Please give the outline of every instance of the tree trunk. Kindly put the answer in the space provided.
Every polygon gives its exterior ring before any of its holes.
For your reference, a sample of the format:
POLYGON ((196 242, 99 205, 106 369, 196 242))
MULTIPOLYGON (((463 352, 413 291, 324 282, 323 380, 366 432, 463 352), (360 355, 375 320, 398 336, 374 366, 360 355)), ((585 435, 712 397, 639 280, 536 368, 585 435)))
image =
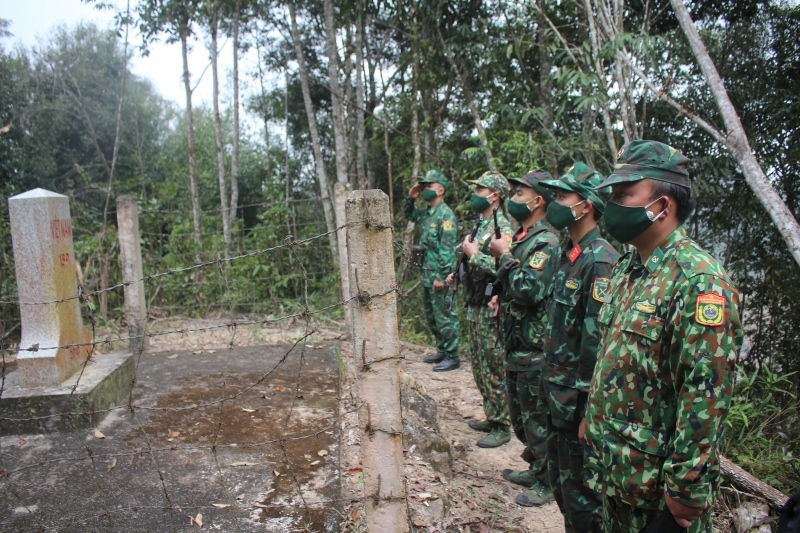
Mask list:
POLYGON ((721 78, 682 0, 670 0, 672 6, 715 99, 728 132, 724 137, 726 146, 740 167, 748 184, 768 213, 787 244, 789 251, 800 266, 800 225, 765 175, 752 150, 745 132, 737 113, 730 100, 721 78))
MULTIPOLYGON (((589 27, 589 31, 591 46, 594 71, 601 83, 600 89, 603 94, 608 94, 607 88, 602 80, 605 80, 605 72, 602 66, 599 38, 597 26, 595 22, 595 16, 591 0, 584 0, 584 6, 589 27)), ((606 101, 606 105, 602 106, 601 111, 605 131, 608 144, 611 154, 615 157, 618 151, 610 114, 606 101)))
MULTIPOLYGON (((412 44, 412 84, 411 97, 411 137, 413 149, 412 183, 416 183, 420 179, 422 160, 418 111, 419 89, 419 58, 417 38, 414 34, 412 44)), ((406 252, 410 254, 415 226, 414 221, 408 220, 406 226, 403 239, 403 247, 406 252)))
POLYGON ((296 20, 296 13, 294 0, 288 2, 290 17, 290 24, 291 36, 298 65, 299 77, 315 159, 316 174, 319 182, 321 198, 326 226, 334 267, 339 265, 338 253, 336 241, 336 234, 332 232, 335 228, 329 192, 329 187, 314 108, 311 98, 307 72, 296 20))
POLYGON ((788 499, 787 495, 751 475, 725 457, 721 455, 719 457, 721 474, 733 484, 745 491, 764 499, 772 507, 777 509, 783 506, 788 499))
POLYGON ((192 100, 192 89, 190 85, 190 80, 188 64, 188 28, 184 27, 180 29, 180 37, 182 50, 183 70, 183 76, 186 104, 187 149, 188 153, 190 185, 190 190, 192 206, 193 224, 193 233, 196 244, 199 246, 201 242, 201 226, 198 185, 198 171, 195 156, 195 144, 193 123, 192 100))
POLYGON ((459 67, 456 59, 445 43, 440 33, 440 42, 444 48, 445 54, 450 64, 460 81, 463 94, 466 102, 470 110, 474 123, 476 129, 487 159, 487 163, 490 170, 497 171, 495 161, 489 145, 488 138, 482 124, 482 118, 473 94, 469 86, 469 81, 465 72, 459 67))
POLYGON ((217 47, 218 25, 217 15, 213 13, 209 26, 209 31, 211 39, 210 48, 210 54, 212 74, 213 113, 216 147, 222 223, 223 227, 224 249, 225 259, 230 258, 231 242, 231 234, 228 199, 226 169, 221 119, 219 109, 218 51, 217 47))
POLYGON ((231 193, 229 207, 229 228, 233 229, 236 222, 238 207, 238 200, 239 192, 238 188, 240 140, 239 91, 239 75, 238 64, 240 21, 241 0, 236 0, 235 10, 233 24, 233 119, 233 128, 232 151, 230 185, 231 193))
MULTIPOLYGON (((549 76, 551 65, 549 53, 547 45, 547 33, 545 30, 545 0, 537 0, 537 39, 539 58, 539 92, 541 104, 544 111, 543 125, 549 139, 554 139, 554 134, 553 130, 554 122, 554 115, 552 105, 552 90, 549 81, 549 76)), ((548 171, 554 176, 558 175, 557 161, 556 152, 551 148, 546 149, 547 165, 548 171)))
POLYGON ((355 47, 356 67, 355 71, 356 79, 356 102, 353 108, 355 119, 357 153, 356 154, 356 167, 359 186, 363 190, 367 185, 366 172, 366 133, 364 108, 365 104, 364 77, 364 68, 363 70, 364 56, 363 50, 364 44, 364 38, 363 15, 359 6, 359 13, 357 18, 356 27, 355 47))
MULTIPOLYGON (((343 203, 346 199, 348 184, 347 144, 344 118, 341 87, 339 81, 339 60, 334 19, 334 8, 331 0, 324 0, 324 13, 328 62, 329 80, 332 102, 332 119, 334 134, 337 183, 344 190, 335 196, 337 203, 340 197, 343 203)), ((339 263, 341 279, 342 299, 346 299, 350 293, 348 273, 348 258, 346 244, 346 234, 344 228, 338 232, 337 238, 339 263)), ((336 227, 342 227, 346 225, 344 205, 335 205, 336 227)))

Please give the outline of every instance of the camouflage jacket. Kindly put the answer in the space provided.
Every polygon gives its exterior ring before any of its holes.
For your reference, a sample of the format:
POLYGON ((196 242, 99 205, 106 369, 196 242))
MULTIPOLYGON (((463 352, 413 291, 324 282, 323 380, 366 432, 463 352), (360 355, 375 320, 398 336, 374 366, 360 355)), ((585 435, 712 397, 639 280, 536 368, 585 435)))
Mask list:
POLYGON ((551 414, 553 425, 563 427, 577 427, 581 420, 600 346, 600 332, 597 316, 608 288, 612 268, 620 256, 610 244, 601 237, 598 230, 594 227, 577 244, 562 251, 553 286, 553 298, 548 309, 547 327, 544 338, 544 351, 545 365, 539 398, 539 409, 551 414))
POLYGON ((593 375, 586 412, 588 451, 589 485, 598 492, 618 497, 635 506, 654 509, 660 506, 664 491, 686 505, 700 507, 711 502, 718 485, 719 467, 717 448, 731 400, 733 368, 743 337, 739 314, 739 296, 724 269, 692 240, 681 226, 663 241, 643 265, 636 251, 625 255, 615 267, 606 298, 599 315, 603 337, 601 355, 593 375))
POLYGON ((442 201, 435 206, 422 209, 416 208, 414 199, 406 198, 404 206, 404 215, 419 226, 420 235, 418 243, 425 251, 422 269, 421 282, 424 287, 431 287, 436 280, 444 282, 448 275, 455 271, 456 261, 457 229, 457 222, 452 210, 442 201))
POLYGON ((515 234, 510 251, 501 256, 497 279, 502 284, 501 303, 501 336, 506 348, 506 359, 510 370, 522 370, 526 366, 541 362, 542 357, 543 339, 546 321, 546 307, 551 297, 554 277, 560 253, 560 247, 555 230, 543 220, 534 224, 525 231, 521 229, 515 234))
MULTIPOLYGON (((483 220, 478 230, 476 238, 479 243, 479 252, 473 255, 467 260, 468 270, 468 282, 464 285, 465 291, 465 302, 467 306, 482 306, 487 304, 492 297, 485 295, 487 284, 495 282, 497 274, 495 258, 489 255, 489 245, 494 236, 494 226, 493 217, 491 216, 483 220)), ((513 233, 510 223, 499 209, 497 213, 498 225, 502 232, 511 243, 513 233)))

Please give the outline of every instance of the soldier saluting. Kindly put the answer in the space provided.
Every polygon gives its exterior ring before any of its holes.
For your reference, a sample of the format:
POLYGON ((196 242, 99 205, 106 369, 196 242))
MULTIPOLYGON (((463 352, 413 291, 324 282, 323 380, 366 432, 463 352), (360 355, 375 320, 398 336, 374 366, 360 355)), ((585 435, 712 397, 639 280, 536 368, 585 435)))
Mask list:
POLYGON ((687 529, 689 533, 711 532, 711 505, 719 484, 718 444, 730 405, 733 369, 743 336, 739 314, 739 295, 722 266, 689 237, 683 225, 695 206, 690 194, 689 160, 673 147, 654 141, 633 141, 621 149, 614 171, 600 186, 612 186, 612 197, 603 214, 609 234, 621 243, 630 243, 636 248, 622 257, 615 267, 598 319, 603 335, 601 352, 592 380, 584 423, 590 486, 602 496, 606 532, 638 532, 656 521, 687 529))
POLYGON ((423 302, 426 321, 435 339, 437 351, 435 355, 424 358, 424 362, 437 363, 433 370, 439 372, 454 370, 460 367, 458 351, 459 341, 459 325, 457 315, 449 311, 445 281, 448 275, 456 269, 457 222, 452 210, 443 200, 444 195, 449 184, 447 178, 437 170, 429 170, 421 180, 410 189, 404 204, 404 215, 419 226, 420 235, 418 243, 423 255, 422 262, 421 284, 423 289, 423 302), (415 208, 415 201, 420 195, 429 204, 425 209, 415 208))

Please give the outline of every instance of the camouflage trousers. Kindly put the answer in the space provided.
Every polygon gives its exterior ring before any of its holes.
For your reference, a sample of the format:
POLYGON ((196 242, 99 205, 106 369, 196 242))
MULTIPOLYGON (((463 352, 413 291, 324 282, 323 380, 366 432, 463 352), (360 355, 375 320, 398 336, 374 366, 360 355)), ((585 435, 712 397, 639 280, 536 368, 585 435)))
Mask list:
POLYGON ((566 533, 603 532, 602 503, 600 495, 588 488, 584 481, 585 469, 584 449, 578 439, 578 426, 566 428, 555 426, 548 414, 547 419, 547 469, 550 485, 554 492, 554 496, 564 518, 566 533))
POLYGON ((449 290, 434 291, 432 287, 423 287, 423 302, 425 317, 429 328, 435 339, 437 351, 442 352, 452 359, 458 360, 459 332, 459 326, 458 317, 454 307, 450 305, 449 290))
POLYGON ((530 468, 536 476, 539 482, 545 486, 549 485, 546 462, 547 442, 546 415, 537 409, 538 398, 540 383, 543 367, 541 362, 524 367, 517 365, 515 369, 506 369, 506 381, 510 419, 515 435, 526 447, 522 454, 522 458, 530 464, 530 468))
POLYGON ((483 400, 483 408, 486 416, 486 420, 506 427, 510 425, 508 405, 506 394, 504 349, 498 339, 497 320, 492 311, 486 306, 467 306, 466 311, 468 323, 467 339, 468 343, 468 351, 474 379, 483 400))
MULTIPOLYGON (((603 516, 606 533, 640 533, 664 511, 666 504, 663 499, 661 509, 657 510, 634 507, 616 498, 609 496, 602 496, 602 502, 603 516)), ((687 533, 712 533, 712 515, 710 507, 687 529, 687 533)))

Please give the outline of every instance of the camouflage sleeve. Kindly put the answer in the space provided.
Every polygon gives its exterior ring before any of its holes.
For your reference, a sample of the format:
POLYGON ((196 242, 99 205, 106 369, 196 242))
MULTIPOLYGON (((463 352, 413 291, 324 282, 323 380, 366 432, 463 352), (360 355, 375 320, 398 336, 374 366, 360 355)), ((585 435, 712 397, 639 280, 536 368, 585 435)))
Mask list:
POLYGON ((449 209, 442 214, 441 220, 439 220, 439 242, 437 248, 428 250, 430 261, 430 267, 433 273, 433 279, 444 281, 450 273, 455 272, 456 266, 456 250, 458 235, 457 222, 455 216, 449 209))
POLYGON ((671 318, 672 334, 668 353, 674 388, 677 392, 676 425, 669 448, 673 452, 664 465, 667 494, 688 506, 701 507, 711 503, 717 485, 718 467, 713 467, 716 460, 717 447, 729 408, 732 392, 732 372, 743 335, 740 323, 738 293, 728 282, 720 277, 705 274, 693 277, 676 297, 675 312, 671 318))
POLYGON ((419 222, 420 218, 428 212, 424 209, 420 209, 416 207, 416 200, 409 197, 405 197, 403 205, 403 209, 405 218, 415 223, 419 222))
MULTIPOLYGON (((490 276, 497 276, 496 262, 495 258, 488 254, 479 251, 479 252, 470 256, 468 262, 470 266, 482 271, 490 276)), ((512 241, 513 237, 510 226, 506 224, 505 227, 501 224, 501 230, 507 239, 510 245, 512 241)))
POLYGON ((558 265, 560 250, 556 237, 552 234, 552 238, 547 237, 535 243, 530 252, 518 261, 509 253, 503 254, 500 258, 500 267, 497 274, 499 280, 503 283, 503 287, 506 294, 522 305, 537 305, 547 298, 552 292, 552 282, 558 265))
POLYGON ((601 262, 595 262, 592 268, 588 269, 582 284, 586 291, 584 298, 585 304, 584 317, 576 381, 576 388, 584 393, 588 393, 594 371, 598 358, 602 339, 602 335, 598 318, 599 312, 608 289, 613 266, 609 263, 601 262))

